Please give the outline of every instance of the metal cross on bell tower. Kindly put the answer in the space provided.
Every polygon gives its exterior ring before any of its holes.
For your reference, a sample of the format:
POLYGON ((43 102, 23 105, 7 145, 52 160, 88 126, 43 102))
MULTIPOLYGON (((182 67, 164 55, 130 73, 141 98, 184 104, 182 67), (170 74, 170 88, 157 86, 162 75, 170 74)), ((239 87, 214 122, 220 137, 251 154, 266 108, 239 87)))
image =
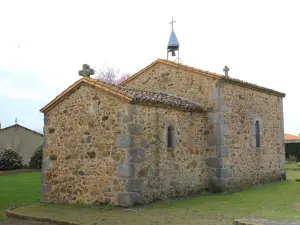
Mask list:
POLYGON ((173 25, 176 21, 173 20, 173 17, 172 20, 169 24, 171 24, 172 28, 168 44, 167 51, 167 59, 169 59, 169 55, 170 51, 172 53, 172 57, 175 57, 176 56, 175 52, 177 51, 178 52, 178 56, 177 58, 179 62, 179 43, 177 38, 175 34, 173 25))

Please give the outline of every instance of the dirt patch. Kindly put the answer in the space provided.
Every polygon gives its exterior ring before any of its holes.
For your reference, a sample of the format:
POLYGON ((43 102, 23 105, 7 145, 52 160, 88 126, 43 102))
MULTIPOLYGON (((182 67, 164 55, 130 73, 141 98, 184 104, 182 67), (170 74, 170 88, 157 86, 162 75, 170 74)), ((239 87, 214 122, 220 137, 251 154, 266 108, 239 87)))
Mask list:
POLYGON ((2 176, 14 174, 26 173, 35 172, 39 172, 42 170, 40 169, 18 169, 16 170, 1 170, 0 172, 0 176, 2 176))
POLYGON ((300 203, 296 203, 295 205, 294 203, 294 207, 299 211, 300 211, 300 203))

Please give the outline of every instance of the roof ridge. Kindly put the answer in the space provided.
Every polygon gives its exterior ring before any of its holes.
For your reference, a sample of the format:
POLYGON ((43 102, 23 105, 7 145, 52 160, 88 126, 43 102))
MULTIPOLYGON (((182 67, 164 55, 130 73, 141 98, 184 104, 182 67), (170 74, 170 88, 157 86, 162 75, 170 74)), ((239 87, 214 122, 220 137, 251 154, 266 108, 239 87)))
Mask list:
POLYGON ((267 92, 275 94, 280 96, 281 97, 285 97, 286 95, 285 93, 277 91, 273 89, 258 85, 245 81, 235 78, 230 77, 226 77, 223 75, 216 73, 204 70, 194 67, 176 62, 170 61, 166 59, 163 59, 159 58, 153 62, 130 77, 117 86, 121 86, 140 75, 142 73, 150 68, 154 65, 160 62, 161 63, 172 66, 181 67, 182 69, 186 69, 192 71, 192 72, 201 73, 205 75, 230 82, 233 82, 242 85, 242 86, 258 90, 267 92))
POLYGON ((122 97, 122 98, 127 100, 131 103, 136 103, 149 105, 160 106, 167 106, 171 108, 187 111, 204 112, 210 109, 199 104, 175 95, 173 96, 167 93, 146 91, 134 89, 107 83, 93 78, 82 78, 77 81, 65 90, 44 107, 39 111, 45 113, 50 110, 62 101, 68 94, 72 92, 83 83, 88 84, 94 87, 99 88, 106 91, 118 96, 122 97))
POLYGON ((55 103, 59 103, 62 99, 67 94, 71 91, 78 87, 81 83, 86 83, 99 88, 103 88, 102 89, 114 94, 119 95, 117 96, 122 97, 130 101, 132 100, 132 96, 129 94, 119 90, 117 87, 113 87, 111 84, 105 83, 94 78, 89 78, 85 77, 78 80, 70 86, 57 96, 45 106, 41 109, 40 108, 40 112, 44 112, 48 109, 54 106, 55 103))
POLYGON ((39 135, 44 136, 43 134, 38 132, 26 127, 19 124, 15 124, 8 126, 4 128, 2 128, 1 127, 0 132, 7 129, 11 128, 15 126, 17 127, 21 127, 27 130, 39 135))

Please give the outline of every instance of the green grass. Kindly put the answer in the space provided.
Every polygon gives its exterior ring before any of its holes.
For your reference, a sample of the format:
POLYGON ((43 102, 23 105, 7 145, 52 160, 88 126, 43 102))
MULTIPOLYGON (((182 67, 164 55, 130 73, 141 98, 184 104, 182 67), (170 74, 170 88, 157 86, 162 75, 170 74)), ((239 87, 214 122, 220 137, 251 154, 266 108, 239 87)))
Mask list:
POLYGON ((40 194, 41 173, 37 172, 29 173, 18 174, 6 176, 0 176, 0 221, 6 220, 4 211, 8 208, 13 207, 11 206, 16 206, 29 203, 34 203, 39 202, 40 194))
POLYGON ((175 200, 138 207, 134 210, 126 210, 118 207, 104 206, 72 205, 64 205, 46 204, 38 203, 40 190, 40 173, 34 173, 6 176, 0 177, 0 210, 2 211, 13 205, 18 205, 26 203, 34 203, 33 205, 17 208, 16 212, 37 216, 41 216, 83 224, 120 224, 124 225, 135 224, 150 224, 202 224, 208 225, 210 224, 231 225, 234 219, 241 218, 262 218, 274 220, 286 220, 295 221, 300 220, 300 183, 293 180, 294 179, 300 177, 300 171, 287 171, 288 181, 281 183, 249 188, 243 191, 230 194, 224 194, 193 197, 182 200, 175 200))
POLYGON ((287 178, 291 180, 300 179, 300 170, 287 170, 286 172, 287 178))
POLYGON ((298 168, 299 167, 300 168, 297 164, 298 163, 287 163, 285 167, 288 168, 298 168))
POLYGON ((195 197, 183 200, 170 201, 167 203, 154 204, 149 206, 140 207, 138 211, 120 209, 116 207, 73 205, 40 204, 16 209, 16 212, 38 216, 45 216, 57 219, 64 219, 82 224, 121 224, 125 225, 134 224, 193 224, 232 224, 233 220, 237 218, 262 218, 276 220, 300 220, 300 214, 298 209, 300 201, 300 183, 293 181, 286 181, 288 182, 268 185, 261 187, 250 188, 241 192, 229 194, 225 194, 195 197))

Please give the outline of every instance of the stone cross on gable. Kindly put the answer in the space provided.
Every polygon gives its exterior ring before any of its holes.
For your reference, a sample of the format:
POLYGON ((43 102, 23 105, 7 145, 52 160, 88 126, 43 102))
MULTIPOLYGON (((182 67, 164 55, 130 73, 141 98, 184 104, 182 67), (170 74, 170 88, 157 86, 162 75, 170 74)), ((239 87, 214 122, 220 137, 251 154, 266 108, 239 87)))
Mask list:
POLYGON ((91 69, 89 65, 87 64, 83 64, 82 68, 83 69, 78 72, 80 76, 87 77, 91 77, 89 76, 94 75, 94 69, 91 69))
POLYGON ((223 70, 225 73, 225 77, 229 77, 228 73, 229 71, 229 69, 227 65, 226 65, 223 70))

